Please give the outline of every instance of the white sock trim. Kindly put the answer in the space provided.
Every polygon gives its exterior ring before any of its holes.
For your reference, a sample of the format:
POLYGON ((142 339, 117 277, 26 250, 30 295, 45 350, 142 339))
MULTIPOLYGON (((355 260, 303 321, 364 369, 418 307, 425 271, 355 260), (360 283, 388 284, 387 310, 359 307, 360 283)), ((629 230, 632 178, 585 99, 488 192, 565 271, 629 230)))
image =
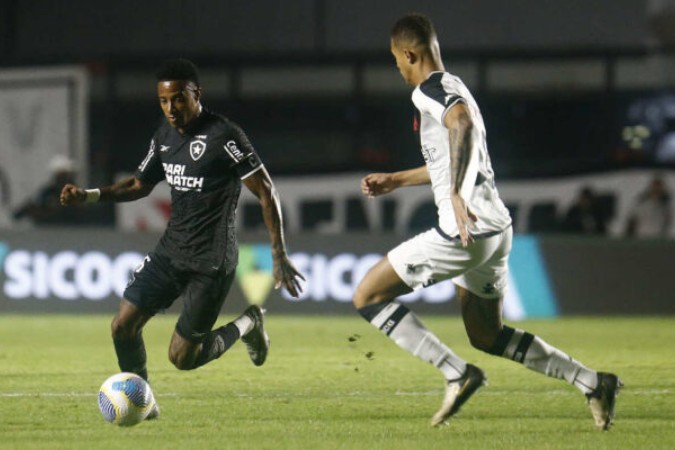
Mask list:
POLYGON ((253 329, 254 323, 252 318, 245 314, 236 319, 233 323, 238 329, 240 333, 240 337, 245 335, 253 329))
POLYGON ((587 368, 585 366, 581 366, 578 371, 574 378, 573 385, 586 394, 593 392, 597 386, 598 377, 597 372, 587 368))
POLYGON ((391 302, 386 306, 371 320, 371 324, 377 328, 381 329, 385 322, 393 313, 397 309, 402 305, 395 302, 391 302))

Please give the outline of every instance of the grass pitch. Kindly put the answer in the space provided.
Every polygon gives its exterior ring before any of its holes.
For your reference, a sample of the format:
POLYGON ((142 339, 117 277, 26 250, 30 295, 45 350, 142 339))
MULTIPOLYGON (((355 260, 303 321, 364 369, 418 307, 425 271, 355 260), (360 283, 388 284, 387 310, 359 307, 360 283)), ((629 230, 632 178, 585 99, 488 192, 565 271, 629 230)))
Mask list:
POLYGON ((441 376, 435 369, 404 352, 359 317, 309 317, 268 316, 267 326, 273 341, 268 362, 260 369, 252 365, 240 343, 218 360, 193 372, 180 372, 167 362, 167 347, 176 317, 159 315, 148 324, 145 334, 151 381, 162 412, 160 420, 124 429, 105 423, 97 409, 96 394, 101 383, 118 370, 109 334, 110 316, 28 316, 0 315, 0 449, 447 449, 451 448, 490 449, 671 449, 675 447, 675 318, 576 318, 518 323, 514 325, 539 335, 591 367, 618 373, 626 384, 617 402, 616 424, 610 432, 596 431, 584 397, 574 388, 561 381, 549 379, 511 362, 470 349, 459 318, 423 318, 430 328, 464 358, 484 368, 490 384, 478 392, 447 428, 431 429, 428 421, 440 404, 443 393, 441 376))

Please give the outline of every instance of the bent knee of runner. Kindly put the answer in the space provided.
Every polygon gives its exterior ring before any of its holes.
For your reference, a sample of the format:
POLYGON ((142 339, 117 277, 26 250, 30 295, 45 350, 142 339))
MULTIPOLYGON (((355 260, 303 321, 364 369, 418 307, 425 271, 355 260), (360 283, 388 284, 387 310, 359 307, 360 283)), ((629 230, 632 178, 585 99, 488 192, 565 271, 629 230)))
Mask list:
POLYGON ((179 370, 190 370, 194 368, 194 358, 189 358, 184 354, 170 353, 169 358, 172 364, 179 370))
POLYGON ((361 283, 357 288, 354 294, 353 300, 353 304, 356 309, 359 309, 371 305, 389 301, 393 300, 393 297, 383 292, 378 292, 374 290, 369 289, 361 283))
POLYGON ((173 351, 170 349, 169 355, 169 359, 174 366, 179 370, 190 370, 196 367, 194 363, 196 358, 192 355, 185 352, 173 351))
POLYGON ((376 265, 372 267, 356 288, 353 299, 353 303, 356 309, 358 309, 368 306, 391 301, 400 295, 410 292, 411 288, 407 287, 394 270, 387 258, 382 258, 376 265))
POLYGON ((169 361, 179 370, 190 370, 195 368, 195 362, 197 358, 198 352, 201 346, 198 344, 191 343, 181 338, 177 338, 177 335, 174 335, 169 348, 169 361))

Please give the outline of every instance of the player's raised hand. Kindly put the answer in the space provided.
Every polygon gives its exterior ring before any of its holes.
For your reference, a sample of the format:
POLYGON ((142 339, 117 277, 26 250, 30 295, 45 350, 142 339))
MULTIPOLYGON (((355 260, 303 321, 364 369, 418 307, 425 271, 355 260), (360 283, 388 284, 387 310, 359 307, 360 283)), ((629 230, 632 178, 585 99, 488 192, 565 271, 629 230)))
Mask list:
POLYGON ((286 254, 281 255, 283 256, 274 257, 274 264, 273 273, 275 281, 274 289, 279 289, 283 286, 288 292, 292 296, 297 299, 302 291, 299 279, 306 281, 304 277, 294 266, 286 254))
POLYGON ((390 173, 374 173, 366 176, 361 180, 361 189, 362 193, 370 198, 388 193, 395 189, 397 187, 390 173))
POLYGON ((72 184, 66 184, 62 189, 60 196, 60 201, 61 205, 65 206, 84 203, 86 198, 86 194, 84 190, 72 184))
POLYGON ((469 210, 463 198, 457 194, 451 194, 451 200, 458 229, 462 245, 465 247, 474 240, 471 234, 471 232, 476 230, 475 222, 477 221, 477 216, 469 210))

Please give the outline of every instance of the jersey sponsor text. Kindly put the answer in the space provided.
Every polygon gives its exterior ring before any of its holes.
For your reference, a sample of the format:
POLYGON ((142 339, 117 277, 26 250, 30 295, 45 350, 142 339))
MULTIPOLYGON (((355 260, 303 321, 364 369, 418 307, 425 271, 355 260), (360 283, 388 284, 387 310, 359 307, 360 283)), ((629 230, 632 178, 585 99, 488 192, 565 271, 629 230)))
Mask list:
POLYGON ((185 172, 186 166, 183 164, 171 164, 163 163, 166 179, 169 185, 178 190, 186 191, 190 190, 201 191, 204 183, 204 177, 185 176, 185 172))

